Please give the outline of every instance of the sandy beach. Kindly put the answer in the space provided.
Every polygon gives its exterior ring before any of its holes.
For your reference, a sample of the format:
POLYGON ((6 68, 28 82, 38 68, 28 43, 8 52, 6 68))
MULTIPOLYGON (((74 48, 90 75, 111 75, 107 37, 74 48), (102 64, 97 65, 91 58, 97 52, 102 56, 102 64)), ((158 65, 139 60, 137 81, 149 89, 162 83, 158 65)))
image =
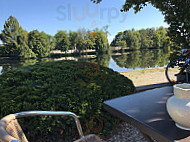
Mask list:
POLYGON ((166 78, 165 73, 165 68, 163 67, 159 67, 157 68, 151 68, 138 70, 126 71, 119 72, 123 75, 127 77, 132 80, 134 84, 137 87, 138 86, 154 84, 169 82, 168 81, 166 78))

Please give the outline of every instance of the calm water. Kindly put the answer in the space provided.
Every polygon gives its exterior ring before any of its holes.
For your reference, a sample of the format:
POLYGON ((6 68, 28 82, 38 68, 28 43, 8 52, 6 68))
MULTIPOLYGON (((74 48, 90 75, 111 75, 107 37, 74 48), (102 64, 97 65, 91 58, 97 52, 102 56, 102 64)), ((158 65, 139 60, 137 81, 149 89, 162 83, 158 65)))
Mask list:
POLYGON ((163 51, 164 50, 142 50, 140 51, 136 51, 120 53, 111 53, 99 55, 87 55, 79 57, 72 57, 52 58, 46 58, 39 60, 35 59, 31 60, 17 61, 19 60, 7 60, 0 58, 0 74, 22 66, 32 65, 37 63, 38 62, 58 61, 59 60, 67 60, 86 61, 96 63, 103 66, 108 67, 116 71, 122 71, 135 70, 145 68, 150 68, 163 66, 167 64, 169 60, 169 55, 168 53, 163 51))

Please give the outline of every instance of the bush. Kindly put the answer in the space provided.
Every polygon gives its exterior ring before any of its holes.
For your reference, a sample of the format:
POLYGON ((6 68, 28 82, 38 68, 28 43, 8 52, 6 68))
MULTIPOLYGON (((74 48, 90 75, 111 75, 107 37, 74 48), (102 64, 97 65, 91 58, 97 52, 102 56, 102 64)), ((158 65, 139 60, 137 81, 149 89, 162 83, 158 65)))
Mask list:
MULTIPOLYGON (((66 61, 57 61, 59 62, 38 63, 35 65, 24 67, 5 73, 0 76, 0 118, 8 114, 22 111, 35 110, 67 111, 72 111, 78 115, 85 133, 89 133, 104 134, 111 130, 118 123, 119 119, 115 118, 103 109, 103 101, 114 98, 133 93, 135 92, 135 88, 131 80, 110 69, 94 64, 84 62, 66 61)), ((72 118, 64 117, 41 116, 39 117, 32 117, 19 119, 22 127, 30 141, 35 141, 40 138, 43 140, 48 136, 49 141, 53 141, 57 138, 61 138, 67 141, 77 137, 78 138, 77 130, 74 122, 72 118)))

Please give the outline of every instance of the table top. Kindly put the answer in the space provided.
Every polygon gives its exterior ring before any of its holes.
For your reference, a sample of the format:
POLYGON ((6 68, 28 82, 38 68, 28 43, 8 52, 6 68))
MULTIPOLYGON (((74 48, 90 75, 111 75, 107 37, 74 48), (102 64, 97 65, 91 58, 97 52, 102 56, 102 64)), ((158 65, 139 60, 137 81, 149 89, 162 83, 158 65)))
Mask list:
POLYGON ((170 87, 164 87, 156 89, 146 91, 114 99, 110 100, 104 102, 104 108, 111 113, 116 116, 133 125, 138 128, 144 133, 154 138, 159 141, 164 142, 178 141, 181 142, 190 142, 190 131, 179 129, 179 128, 175 126, 175 123, 171 118, 167 112, 166 107, 166 103, 168 98, 173 95, 173 89, 170 85, 170 87))

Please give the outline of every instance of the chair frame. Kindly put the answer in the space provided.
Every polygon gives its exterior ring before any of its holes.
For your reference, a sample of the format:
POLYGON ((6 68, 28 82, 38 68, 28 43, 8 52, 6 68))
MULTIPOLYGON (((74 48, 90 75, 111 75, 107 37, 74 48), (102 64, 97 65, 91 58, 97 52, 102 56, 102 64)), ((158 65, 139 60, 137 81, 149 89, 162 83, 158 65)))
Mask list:
POLYGON ((48 116, 46 115, 57 116, 70 116, 74 118, 77 128, 78 132, 79 132, 80 138, 84 138, 84 136, 80 122, 76 114, 72 113, 73 112, 63 111, 24 111, 26 112, 22 112, 16 113, 14 114, 17 120, 17 118, 19 118, 31 116, 46 116, 44 115, 48 116))
MULTIPOLYGON (((83 139, 84 137, 84 136, 80 122, 78 118, 77 119, 77 115, 71 112, 65 111, 23 111, 25 112, 21 112, 13 114, 6 116, 2 119, 0 121, 0 127, 1 133, 4 133, 1 135, 7 135, 6 131, 4 127, 5 127, 5 122, 6 120, 11 121, 9 120, 16 119, 25 117, 34 116, 46 116, 44 115, 48 116, 46 115, 57 116, 70 116, 74 118, 77 128, 80 138, 83 139)), ((12 139, 15 140, 17 139, 12 139)))

